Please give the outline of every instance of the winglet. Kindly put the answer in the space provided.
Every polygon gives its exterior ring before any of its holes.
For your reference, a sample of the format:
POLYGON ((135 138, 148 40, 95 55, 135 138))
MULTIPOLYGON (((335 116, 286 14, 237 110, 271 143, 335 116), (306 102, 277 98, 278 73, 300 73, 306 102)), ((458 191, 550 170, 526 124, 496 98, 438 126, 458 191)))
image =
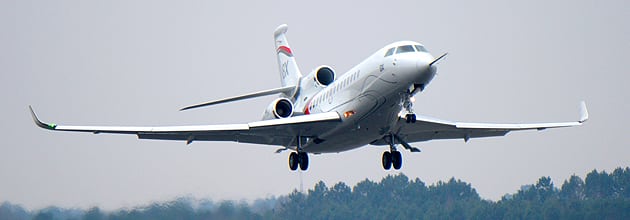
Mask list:
POLYGON ((577 122, 582 123, 583 123, 587 121, 589 117, 588 112, 586 105, 586 104, 583 100, 580 104, 580 120, 577 122))
POLYGON ((54 129, 58 126, 55 124, 48 124, 43 122, 38 119, 32 107, 29 104, 29 109, 33 119, 36 125, 42 128, 50 130, 56 130, 54 129))

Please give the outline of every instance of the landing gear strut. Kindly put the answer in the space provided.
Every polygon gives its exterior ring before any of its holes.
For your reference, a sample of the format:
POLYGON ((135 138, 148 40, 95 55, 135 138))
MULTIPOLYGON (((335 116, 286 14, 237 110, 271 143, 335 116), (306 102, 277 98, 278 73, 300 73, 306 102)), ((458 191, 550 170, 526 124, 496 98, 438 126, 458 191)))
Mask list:
POLYGON ((296 151, 298 152, 291 152, 289 156, 289 166, 290 170, 294 171, 297 170, 297 169, 299 165, 300 170, 304 171, 308 169, 309 161, 308 155, 306 152, 302 152, 301 149, 301 136, 297 136, 297 144, 296 151))
POLYGON ((416 121, 416 116, 413 112, 413 104, 411 95, 409 92, 405 92, 402 96, 402 103, 403 107, 407 113, 405 116, 406 122, 407 123, 415 123, 416 121))
POLYGON ((404 139, 399 136, 395 134, 390 134, 382 138, 390 145, 390 151, 385 151, 382 156, 382 165, 385 170, 389 170, 393 166, 397 170, 402 167, 402 157, 401 153, 397 150, 395 146, 397 142, 401 144, 403 148, 407 149, 411 152, 421 152, 419 149, 408 144, 404 139))

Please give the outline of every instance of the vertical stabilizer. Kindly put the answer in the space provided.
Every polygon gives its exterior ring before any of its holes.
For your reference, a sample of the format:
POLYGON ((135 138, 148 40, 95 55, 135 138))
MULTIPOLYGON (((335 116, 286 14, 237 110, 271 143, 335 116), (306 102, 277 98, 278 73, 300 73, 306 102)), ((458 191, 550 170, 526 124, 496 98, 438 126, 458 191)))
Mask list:
MULTIPOLYGON (((299 86, 299 81, 302 76, 294 57, 291 49, 289 46, 286 36, 286 34, 288 27, 285 23, 276 29, 274 33, 275 43, 278 61, 280 75, 282 87, 293 86, 299 86)), ((286 94, 289 95, 294 95, 292 94, 286 94)))

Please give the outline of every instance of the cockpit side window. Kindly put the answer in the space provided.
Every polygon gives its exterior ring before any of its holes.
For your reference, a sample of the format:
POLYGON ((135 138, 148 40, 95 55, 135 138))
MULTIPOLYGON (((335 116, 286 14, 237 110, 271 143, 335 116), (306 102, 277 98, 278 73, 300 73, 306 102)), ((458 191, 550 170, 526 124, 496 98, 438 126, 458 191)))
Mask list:
POLYGON ((428 51, 424 46, 420 45, 415 45, 415 49, 416 47, 417 51, 422 52, 428 52, 428 51))
POLYGON ((409 45, 404 45, 406 46, 399 46, 396 51, 396 54, 406 53, 411 52, 415 52, 415 50, 413 46, 409 45))
POLYGON ((396 48, 392 48, 388 49, 385 55, 385 57, 390 56, 394 53, 394 49, 396 48))

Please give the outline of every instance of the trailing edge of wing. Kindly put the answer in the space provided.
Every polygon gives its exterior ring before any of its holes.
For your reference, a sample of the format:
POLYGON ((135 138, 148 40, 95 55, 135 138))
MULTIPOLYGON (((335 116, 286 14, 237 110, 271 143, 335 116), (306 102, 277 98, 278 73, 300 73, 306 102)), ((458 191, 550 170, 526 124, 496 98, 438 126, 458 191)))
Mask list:
POLYGON ((266 90, 251 93, 232 97, 216 100, 199 104, 188 106, 181 109, 179 110, 181 111, 202 107, 218 104, 235 101, 252 98, 270 95, 281 93, 285 93, 288 94, 296 89, 296 87, 294 86, 286 86, 288 87, 284 87, 266 90))

